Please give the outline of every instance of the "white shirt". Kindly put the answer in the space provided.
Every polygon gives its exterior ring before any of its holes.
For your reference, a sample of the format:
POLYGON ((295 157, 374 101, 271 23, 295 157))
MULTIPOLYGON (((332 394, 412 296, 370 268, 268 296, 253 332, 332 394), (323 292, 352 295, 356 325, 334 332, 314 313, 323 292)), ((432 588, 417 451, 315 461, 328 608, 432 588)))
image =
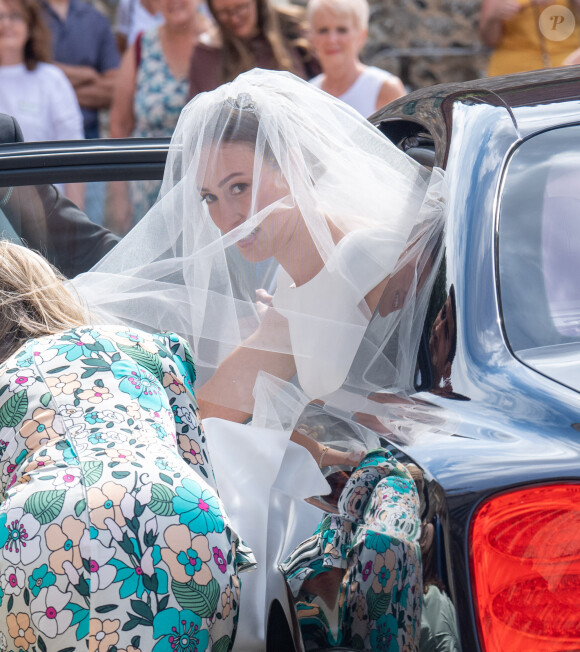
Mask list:
POLYGON ((28 141, 36 141, 78 139, 84 139, 82 114, 73 88, 66 76, 58 67, 47 63, 39 63, 33 71, 27 70, 24 64, 0 66, 0 112, 8 114, 16 118, 22 130, 24 139, 28 141))
POLYGON ((163 15, 159 12, 152 14, 141 4, 140 0, 120 0, 118 7, 115 31, 127 37, 127 47, 131 46, 140 32, 145 32, 154 29, 163 24, 164 20, 163 15))
MULTIPOLYGON (((373 114, 377 109, 377 103, 380 91, 384 82, 395 77, 392 73, 373 66, 367 66, 347 91, 338 98, 351 106, 366 118, 373 114)), ((309 81, 318 88, 321 88, 324 75, 320 74, 309 81)))

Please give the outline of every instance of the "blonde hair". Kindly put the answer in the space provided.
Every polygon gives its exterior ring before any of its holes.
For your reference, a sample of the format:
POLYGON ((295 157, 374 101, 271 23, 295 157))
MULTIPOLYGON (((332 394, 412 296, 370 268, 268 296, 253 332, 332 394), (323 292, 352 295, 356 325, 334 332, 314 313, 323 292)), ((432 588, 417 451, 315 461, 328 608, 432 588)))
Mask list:
POLYGON ((352 16, 356 26, 361 30, 367 30, 369 21, 369 6, 367 0, 309 0, 307 6, 307 18, 311 26, 313 17, 319 9, 327 9, 335 14, 352 16))
POLYGON ((89 324, 88 313, 81 304, 79 299, 71 294, 64 285, 64 276, 39 254, 5 240, 0 240, 0 361, 6 359, 26 341, 40 336, 54 334, 70 328, 89 324))

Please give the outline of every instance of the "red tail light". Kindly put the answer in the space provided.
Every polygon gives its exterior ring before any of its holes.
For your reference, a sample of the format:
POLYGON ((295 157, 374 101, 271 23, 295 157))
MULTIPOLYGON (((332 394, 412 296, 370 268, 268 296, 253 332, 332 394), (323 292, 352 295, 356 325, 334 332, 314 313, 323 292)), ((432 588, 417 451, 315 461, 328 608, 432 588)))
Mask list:
POLYGON ((470 552, 476 615, 482 646, 486 652, 554 652, 580 650, 580 484, 558 484, 519 490, 493 497, 478 508, 472 521, 470 537, 470 552))

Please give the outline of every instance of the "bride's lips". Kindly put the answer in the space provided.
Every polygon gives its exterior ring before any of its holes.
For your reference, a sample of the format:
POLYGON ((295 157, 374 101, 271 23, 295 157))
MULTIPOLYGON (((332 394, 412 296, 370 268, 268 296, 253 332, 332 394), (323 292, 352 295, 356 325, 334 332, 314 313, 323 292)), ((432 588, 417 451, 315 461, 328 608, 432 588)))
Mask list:
POLYGON ((257 236, 261 228, 258 226, 246 237, 240 240, 236 243, 239 248, 244 248, 249 246, 253 244, 257 238, 257 236))

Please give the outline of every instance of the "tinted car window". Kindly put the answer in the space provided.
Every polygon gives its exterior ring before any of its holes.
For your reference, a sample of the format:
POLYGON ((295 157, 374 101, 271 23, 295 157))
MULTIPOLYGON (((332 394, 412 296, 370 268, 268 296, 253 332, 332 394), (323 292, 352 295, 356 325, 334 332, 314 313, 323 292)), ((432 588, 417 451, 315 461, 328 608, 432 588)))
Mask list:
POLYGON ((510 345, 517 357, 539 371, 575 389, 580 390, 580 230, 580 151, 577 146, 580 136, 580 126, 571 126, 542 133, 524 142, 515 153, 508 166, 500 202, 498 255, 501 304, 505 331, 510 345))
POLYGON ((89 269, 105 255, 125 232, 144 215, 155 201, 160 185, 158 180, 145 179, 127 181, 25 185, 0 187, 0 236, 24 244, 43 253, 65 276, 72 277, 89 269))

